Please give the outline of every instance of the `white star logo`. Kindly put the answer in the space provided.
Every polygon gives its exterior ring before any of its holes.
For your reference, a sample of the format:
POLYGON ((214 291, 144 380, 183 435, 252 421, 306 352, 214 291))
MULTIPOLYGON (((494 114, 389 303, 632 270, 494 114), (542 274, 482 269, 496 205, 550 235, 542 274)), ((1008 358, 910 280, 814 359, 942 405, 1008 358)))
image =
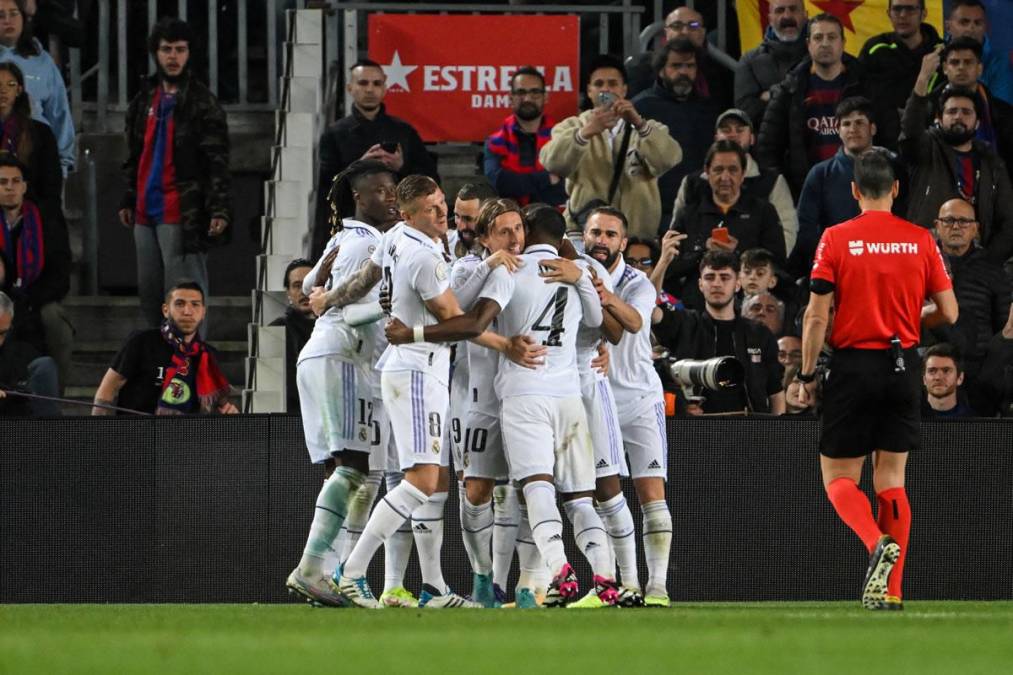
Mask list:
POLYGON ((399 53, 395 50, 390 65, 383 65, 382 68, 387 78, 387 85, 389 89, 397 86, 401 87, 404 91, 410 91, 410 87, 408 83, 407 76, 419 67, 417 66, 407 66, 403 65, 400 59, 399 53))

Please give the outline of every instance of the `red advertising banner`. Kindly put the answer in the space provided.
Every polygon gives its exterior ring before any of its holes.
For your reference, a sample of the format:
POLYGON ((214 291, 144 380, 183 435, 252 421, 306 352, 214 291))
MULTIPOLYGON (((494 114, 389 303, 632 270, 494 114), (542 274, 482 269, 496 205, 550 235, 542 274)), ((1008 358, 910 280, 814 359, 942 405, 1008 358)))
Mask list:
POLYGON ((388 91, 384 100, 388 113, 409 121, 426 141, 480 141, 497 129, 511 112, 510 77, 519 66, 533 65, 544 74, 548 91, 546 113, 558 120, 576 114, 579 82, 579 19, 573 16, 427 15, 374 14, 368 17, 369 58, 381 64, 386 74, 388 91))

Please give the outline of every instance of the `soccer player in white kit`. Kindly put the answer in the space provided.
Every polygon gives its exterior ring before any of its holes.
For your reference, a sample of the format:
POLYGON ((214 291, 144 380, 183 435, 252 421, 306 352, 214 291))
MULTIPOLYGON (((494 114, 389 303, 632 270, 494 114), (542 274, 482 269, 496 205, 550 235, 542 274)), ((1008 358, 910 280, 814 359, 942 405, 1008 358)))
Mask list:
MULTIPOLYGON (((315 604, 338 606, 345 604, 328 584, 326 561, 335 554, 336 540, 346 520, 351 527, 364 518, 376 494, 386 457, 370 457, 370 414, 372 395, 367 370, 372 367, 373 344, 380 326, 373 324, 354 328, 347 323, 344 309, 331 308, 316 321, 312 335, 298 357, 297 374, 305 438, 312 462, 322 464, 333 458, 338 466, 325 482, 317 498, 314 516, 302 558, 285 583, 289 589, 315 604)), ((397 221, 394 174, 383 164, 372 159, 354 162, 335 179, 333 191, 350 187, 355 205, 355 218, 344 219, 320 259, 304 280, 304 292, 309 292, 318 279, 326 278, 328 288, 367 262, 385 230, 397 221)))
MULTIPOLYGON (((643 545, 649 574, 644 594, 644 603, 648 606, 668 606, 667 574, 672 534, 671 514, 665 501, 665 482, 667 478, 667 438, 662 384, 653 366, 650 338, 651 316, 656 304, 657 291, 646 275, 626 264, 622 257, 627 241, 628 224, 624 213, 612 207, 602 207, 592 211, 585 224, 584 237, 585 251, 608 268, 614 287, 614 293, 607 290, 601 282, 596 282, 602 297, 605 324, 618 323, 624 332, 618 344, 611 347, 612 356, 609 373, 630 470, 643 512, 643 545)), ((624 571, 623 582, 629 584, 624 571)))
MULTIPOLYGON (((511 479, 521 482, 530 517, 532 534, 554 574, 544 605, 562 606, 575 598, 579 590, 576 576, 567 559, 562 541, 562 522, 556 503, 556 486, 563 495, 565 510, 574 527, 576 542, 591 564, 594 573, 595 592, 604 605, 616 604, 617 586, 610 574, 607 535, 591 501, 594 487, 594 457, 576 367, 576 335, 579 324, 599 326, 603 312, 587 269, 558 258, 558 248, 565 233, 565 222, 559 212, 547 206, 535 211, 528 223, 527 245, 519 267, 513 274, 503 265, 492 272, 472 310, 463 316, 421 329, 425 340, 447 341, 475 337, 498 316, 498 328, 504 335, 528 334, 548 349, 542 363, 532 370, 501 359, 494 386, 502 402, 501 427, 511 479)), ((400 322, 392 321, 385 331, 392 344, 406 342, 413 332, 400 322)))

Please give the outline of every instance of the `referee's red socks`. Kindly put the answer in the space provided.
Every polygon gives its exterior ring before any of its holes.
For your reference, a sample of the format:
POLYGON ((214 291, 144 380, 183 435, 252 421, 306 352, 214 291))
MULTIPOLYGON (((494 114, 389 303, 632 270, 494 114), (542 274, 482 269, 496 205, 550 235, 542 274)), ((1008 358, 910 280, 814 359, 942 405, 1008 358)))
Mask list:
POLYGON ((885 490, 877 494, 878 508, 878 526, 885 533, 891 535, 901 548, 900 556, 891 573, 888 582, 888 595, 902 597, 901 589, 904 564, 907 552, 912 518, 910 505, 904 487, 898 487, 885 490))
POLYGON ((858 487, 854 480, 844 477, 833 480, 827 487, 827 495, 838 515, 860 538, 870 553, 876 545, 882 533, 876 521, 873 517, 871 504, 866 496, 858 487))

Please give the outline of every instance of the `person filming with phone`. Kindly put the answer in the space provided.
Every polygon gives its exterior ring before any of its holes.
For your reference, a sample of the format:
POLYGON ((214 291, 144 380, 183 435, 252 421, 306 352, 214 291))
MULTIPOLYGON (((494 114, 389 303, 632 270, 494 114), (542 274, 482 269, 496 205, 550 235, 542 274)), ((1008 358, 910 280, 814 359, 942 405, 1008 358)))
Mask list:
POLYGON ((608 55, 597 57, 591 66, 585 93, 592 109, 562 121, 553 127, 550 141, 541 148, 539 158, 546 170, 566 179, 568 230, 582 231, 582 225, 592 210, 600 206, 610 205, 624 212, 629 219, 629 235, 655 237, 661 213, 658 177, 680 162, 682 150, 665 125, 653 120, 644 120, 627 98, 626 72, 620 60, 608 55))
POLYGON ((743 194, 741 190, 747 164, 745 151, 737 143, 727 140, 719 140, 712 144, 705 157, 704 166, 709 189, 705 191, 699 202, 689 205, 678 214, 671 229, 687 235, 678 257, 667 270, 664 283, 665 290, 681 299, 686 307, 699 310, 704 309, 704 300, 698 285, 700 261, 707 251, 716 250, 738 254, 748 249, 762 248, 772 252, 776 265, 783 265, 786 256, 784 234, 776 209, 768 200, 756 195, 743 194))

